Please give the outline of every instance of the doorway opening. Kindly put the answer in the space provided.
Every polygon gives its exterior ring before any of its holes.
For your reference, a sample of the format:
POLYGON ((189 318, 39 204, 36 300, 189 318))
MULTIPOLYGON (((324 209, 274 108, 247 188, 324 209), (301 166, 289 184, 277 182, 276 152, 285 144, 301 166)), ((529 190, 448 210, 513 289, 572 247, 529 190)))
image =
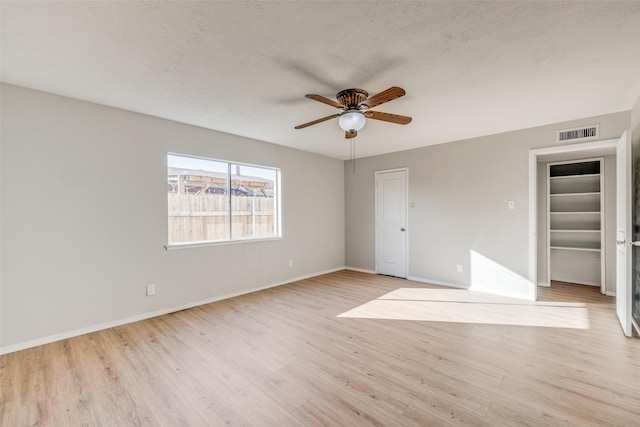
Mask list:
POLYGON ((614 255, 615 275, 612 282, 616 283, 605 288, 608 294, 611 288, 616 297, 616 312, 625 335, 631 336, 632 331, 631 308, 631 280, 632 276, 631 253, 632 245, 638 244, 640 247, 640 242, 632 242, 631 211, 631 143, 630 132, 626 131, 619 139, 615 139, 531 150, 529 155, 529 273, 534 299, 537 299, 537 285, 547 285, 550 279, 541 267, 541 261, 546 258, 539 253, 548 245, 548 239, 541 226, 543 220, 539 211, 540 194, 541 178, 540 168, 542 163, 566 161, 589 157, 603 157, 615 160, 615 187, 609 192, 615 194, 615 205, 616 217, 614 233, 607 233, 609 241, 611 238, 615 248, 614 255))
MULTIPOLYGON (((547 193, 548 169, 550 164, 597 158, 616 155, 617 139, 606 140, 559 146, 530 150, 529 155, 529 276, 532 280, 534 299, 537 299, 537 286, 550 286, 550 280, 547 262, 550 238, 547 223, 548 212, 547 205, 549 197, 547 193)), ((613 180, 606 181, 614 185, 612 193, 615 196, 615 174, 613 180)), ((615 258, 615 250, 612 250, 613 255, 615 258)), ((614 166, 610 171, 616 170, 614 166)))
MULTIPOLYGON (((578 160, 546 163, 545 199, 542 199, 546 215, 546 270, 543 282, 547 287, 559 282, 593 286, 598 287, 603 295, 607 292, 607 280, 606 270, 607 253, 606 234, 607 228, 611 232, 616 223, 611 211, 615 206, 615 201, 610 195, 605 193, 605 157, 578 160)), ((614 161, 610 157, 609 164, 614 161)), ((613 258, 609 257, 610 264, 613 258)), ((538 206, 539 211, 543 206, 538 206)))

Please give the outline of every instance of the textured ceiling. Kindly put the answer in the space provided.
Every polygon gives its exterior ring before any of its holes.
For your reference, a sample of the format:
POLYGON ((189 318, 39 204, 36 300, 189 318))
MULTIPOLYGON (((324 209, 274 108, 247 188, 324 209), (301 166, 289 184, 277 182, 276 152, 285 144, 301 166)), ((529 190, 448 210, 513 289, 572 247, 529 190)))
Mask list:
POLYGON ((408 95, 374 109, 413 117, 413 123, 403 126, 369 120, 357 139, 357 155, 361 157, 617 111, 629 110, 640 94, 640 2, 239 2, 1 2, 1 75, 2 81, 340 158, 349 157, 349 146, 335 120, 296 131, 293 126, 337 112, 332 107, 303 98, 309 92, 332 98, 341 88, 360 87, 374 94, 392 86, 404 87, 408 95))

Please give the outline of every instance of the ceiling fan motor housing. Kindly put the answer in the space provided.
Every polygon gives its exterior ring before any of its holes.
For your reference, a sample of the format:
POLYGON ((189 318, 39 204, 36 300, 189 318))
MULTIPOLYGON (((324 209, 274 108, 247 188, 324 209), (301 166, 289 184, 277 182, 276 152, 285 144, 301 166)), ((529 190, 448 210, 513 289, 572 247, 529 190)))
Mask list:
POLYGON ((336 96, 339 103, 344 106, 348 109, 358 109, 358 105, 362 102, 368 98, 368 92, 362 89, 347 89, 339 92, 336 96))

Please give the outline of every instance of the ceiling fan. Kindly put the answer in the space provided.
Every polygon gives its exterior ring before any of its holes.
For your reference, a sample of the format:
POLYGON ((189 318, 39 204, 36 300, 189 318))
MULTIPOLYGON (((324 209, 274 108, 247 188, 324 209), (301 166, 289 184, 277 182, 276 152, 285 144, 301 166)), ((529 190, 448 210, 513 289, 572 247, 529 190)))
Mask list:
POLYGON ((308 98, 337 108, 343 110, 342 112, 318 119, 295 127, 295 129, 300 129, 335 118, 339 118, 339 125, 345 132, 345 138, 353 138, 357 136, 357 132, 363 128, 366 123, 367 118, 405 125, 412 121, 411 117, 375 111, 369 111, 369 109, 403 96, 407 93, 403 89, 398 87, 392 87, 369 98, 368 92, 362 89, 348 89, 338 92, 336 96, 337 102, 319 95, 310 94, 304 95, 308 98))

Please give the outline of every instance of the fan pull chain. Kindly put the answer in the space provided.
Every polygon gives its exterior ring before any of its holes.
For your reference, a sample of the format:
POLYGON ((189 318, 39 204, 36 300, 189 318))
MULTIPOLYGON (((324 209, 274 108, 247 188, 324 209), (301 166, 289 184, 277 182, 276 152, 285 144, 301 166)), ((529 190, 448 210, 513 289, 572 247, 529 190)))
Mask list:
POLYGON ((356 153, 355 148, 355 143, 356 137, 350 139, 350 161, 352 165, 353 169, 353 170, 354 175, 356 171, 355 164, 355 157, 356 153))

